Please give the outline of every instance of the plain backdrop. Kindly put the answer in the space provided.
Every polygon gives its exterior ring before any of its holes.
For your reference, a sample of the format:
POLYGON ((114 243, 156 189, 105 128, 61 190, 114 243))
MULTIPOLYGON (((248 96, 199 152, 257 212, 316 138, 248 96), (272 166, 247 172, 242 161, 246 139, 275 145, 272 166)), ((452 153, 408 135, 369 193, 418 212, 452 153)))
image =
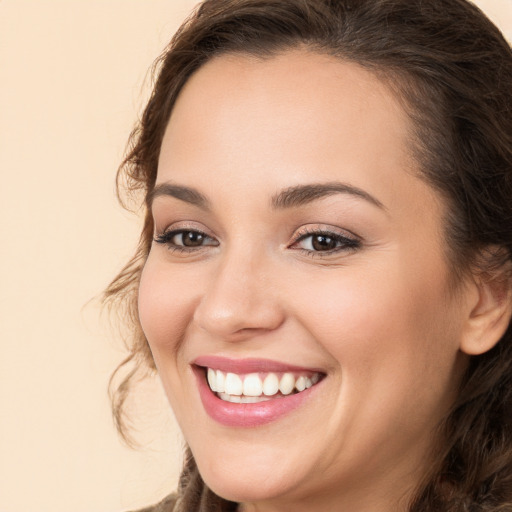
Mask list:
MULTIPOLYGON (((195 0, 0 0, 0 479, 0 512, 119 512, 151 504, 175 489, 181 461, 182 440, 156 379, 143 384, 134 399, 135 425, 142 448, 136 452, 122 445, 113 428, 106 389, 110 373, 123 357, 122 345, 101 315, 96 298, 132 253, 138 236, 141 219, 122 210, 115 200, 114 175, 124 151, 126 140, 148 93, 147 71, 194 4, 195 0)), ((512 40, 512 0, 478 0, 479 4, 512 40)))

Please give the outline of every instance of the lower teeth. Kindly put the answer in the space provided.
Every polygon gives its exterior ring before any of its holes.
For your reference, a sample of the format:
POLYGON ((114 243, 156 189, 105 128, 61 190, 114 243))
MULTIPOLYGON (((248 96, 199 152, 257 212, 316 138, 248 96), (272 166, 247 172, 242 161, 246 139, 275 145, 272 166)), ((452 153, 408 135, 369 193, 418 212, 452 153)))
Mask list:
POLYGON ((217 393, 217 396, 222 400, 234 403, 256 403, 270 400, 272 398, 264 396, 255 397, 240 395, 231 395, 224 393, 217 393))
POLYGON ((270 399, 281 398, 297 393, 295 391, 289 395, 283 395, 279 393, 270 397, 266 396, 262 396, 256 397, 241 395, 232 395, 224 393, 216 393, 221 400, 226 401, 233 403, 257 403, 272 400, 270 399))

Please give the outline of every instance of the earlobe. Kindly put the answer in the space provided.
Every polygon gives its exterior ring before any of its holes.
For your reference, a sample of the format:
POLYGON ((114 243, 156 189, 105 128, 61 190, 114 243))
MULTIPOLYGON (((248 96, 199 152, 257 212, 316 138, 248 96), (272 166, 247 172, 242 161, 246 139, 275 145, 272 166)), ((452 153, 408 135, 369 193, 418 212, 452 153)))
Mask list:
POLYGON ((476 294, 472 294, 473 300, 467 320, 467 325, 460 344, 461 351, 469 355, 480 355, 492 349, 500 340, 508 328, 512 315, 512 282, 508 272, 504 270, 497 275, 482 274, 475 278, 471 286, 475 287, 476 294))

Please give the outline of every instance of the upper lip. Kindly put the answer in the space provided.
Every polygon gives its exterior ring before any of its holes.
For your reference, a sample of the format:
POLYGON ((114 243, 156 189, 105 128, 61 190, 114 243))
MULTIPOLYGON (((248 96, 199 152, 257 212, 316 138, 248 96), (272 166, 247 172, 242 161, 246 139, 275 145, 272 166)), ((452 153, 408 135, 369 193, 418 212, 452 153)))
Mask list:
POLYGON ((197 366, 205 367, 227 372, 242 374, 261 372, 300 372, 302 371, 324 373, 316 368, 309 368, 290 364, 268 359, 253 358, 235 359, 220 356, 208 355, 198 357, 191 363, 197 366))

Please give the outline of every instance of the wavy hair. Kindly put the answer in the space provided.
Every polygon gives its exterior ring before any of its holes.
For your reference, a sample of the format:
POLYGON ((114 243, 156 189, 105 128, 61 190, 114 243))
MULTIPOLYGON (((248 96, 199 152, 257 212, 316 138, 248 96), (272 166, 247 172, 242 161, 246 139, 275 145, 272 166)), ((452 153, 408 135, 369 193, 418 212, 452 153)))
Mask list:
MULTIPOLYGON (((130 336, 125 340, 128 354, 111 380, 114 417, 120 433, 128 438, 127 418, 122 409, 134 381, 154 370, 154 363, 137 315, 137 295, 140 276, 152 242, 153 222, 145 200, 154 187, 161 142, 176 99, 189 77, 211 58, 224 54, 245 54, 265 58, 298 47, 357 63, 387 82, 400 98, 416 129, 411 144, 421 169, 421 177, 441 194, 448 207, 444 234, 449 248, 447 256, 457 281, 465 272, 484 272, 497 275, 510 265, 512 250, 512 51, 500 32, 475 5, 463 0, 205 0, 183 24, 156 63, 154 89, 141 118, 130 137, 127 155, 118 172, 118 196, 135 194, 145 206, 145 218, 137 252, 106 290, 104 297, 106 304, 116 307, 129 327, 130 336), (480 257, 489 246, 494 250, 480 257)), ((450 413, 439 428, 442 435, 434 465, 409 504, 410 512, 485 512, 512 511, 512 330, 510 326, 500 341, 490 352, 472 357, 450 413)), ((234 510, 234 505, 214 495, 204 484, 189 451, 180 485, 180 502, 183 510, 234 510)))

